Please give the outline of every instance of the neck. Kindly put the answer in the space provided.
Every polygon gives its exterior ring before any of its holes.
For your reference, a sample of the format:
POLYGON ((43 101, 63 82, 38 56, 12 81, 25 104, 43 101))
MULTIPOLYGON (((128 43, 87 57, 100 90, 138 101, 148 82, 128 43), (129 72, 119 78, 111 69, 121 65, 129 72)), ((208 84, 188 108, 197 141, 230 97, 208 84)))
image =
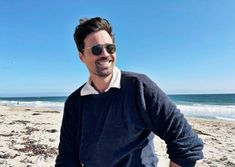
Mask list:
POLYGON ((103 93, 108 87, 110 83, 112 78, 112 74, 108 75, 107 77, 91 76, 90 75, 91 84, 99 93, 103 93))

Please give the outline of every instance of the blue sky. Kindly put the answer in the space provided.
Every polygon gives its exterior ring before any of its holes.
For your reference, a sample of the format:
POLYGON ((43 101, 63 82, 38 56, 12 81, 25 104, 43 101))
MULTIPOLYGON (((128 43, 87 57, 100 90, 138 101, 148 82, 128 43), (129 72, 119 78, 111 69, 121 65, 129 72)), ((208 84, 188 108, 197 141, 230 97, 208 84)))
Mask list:
POLYGON ((137 0, 124 1, 118 0, 91 1, 71 0, 41 0, 37 1, 27 0, 0 0, 0 96, 28 96, 67 95, 77 88, 88 79, 88 73, 86 68, 79 60, 73 38, 74 29, 80 18, 99 16, 106 18, 112 23, 115 35, 117 48, 117 66, 123 70, 133 71, 147 74, 151 78, 168 94, 191 93, 235 93, 235 0, 229 0, 215 0, 198 1, 194 0, 170 1, 151 0, 147 1, 137 0))

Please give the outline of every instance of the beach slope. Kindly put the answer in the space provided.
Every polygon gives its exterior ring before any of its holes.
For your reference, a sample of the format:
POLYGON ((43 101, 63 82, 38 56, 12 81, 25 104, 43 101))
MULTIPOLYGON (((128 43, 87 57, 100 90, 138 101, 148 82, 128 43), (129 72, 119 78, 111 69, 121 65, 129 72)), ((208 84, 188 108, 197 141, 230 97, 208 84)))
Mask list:
MULTIPOLYGON (((30 166, 34 167, 37 166, 50 167, 54 166, 55 159, 57 154, 57 149, 59 141, 59 134, 62 116, 63 112, 58 110, 53 110, 45 108, 26 108, 20 107, 0 106, 0 166, 7 167, 21 167, 30 166)), ((199 167, 235 167, 235 121, 229 121, 205 119, 188 118, 188 119, 194 130, 204 141, 204 159, 199 161, 196 166, 199 167)), ((166 151, 165 142, 156 137, 154 141, 156 154, 158 155, 160 167, 168 167, 169 161, 166 151)))

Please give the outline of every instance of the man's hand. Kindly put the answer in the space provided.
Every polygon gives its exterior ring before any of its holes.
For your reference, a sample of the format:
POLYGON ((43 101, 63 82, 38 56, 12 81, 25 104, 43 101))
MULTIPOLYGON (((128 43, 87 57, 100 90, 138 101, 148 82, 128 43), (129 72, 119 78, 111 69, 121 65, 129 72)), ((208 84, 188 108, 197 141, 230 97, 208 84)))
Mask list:
POLYGON ((180 166, 175 163, 171 161, 170 160, 170 164, 169 167, 182 167, 180 166))

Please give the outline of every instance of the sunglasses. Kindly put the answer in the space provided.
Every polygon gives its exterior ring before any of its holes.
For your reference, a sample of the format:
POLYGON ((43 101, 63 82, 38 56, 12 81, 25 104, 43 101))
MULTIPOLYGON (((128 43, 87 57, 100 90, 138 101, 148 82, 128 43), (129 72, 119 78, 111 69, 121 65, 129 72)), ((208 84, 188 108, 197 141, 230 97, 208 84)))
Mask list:
POLYGON ((94 56, 98 56, 102 54, 103 48, 105 48, 108 53, 111 54, 115 53, 116 52, 116 48, 115 44, 102 44, 104 45, 100 44, 96 44, 98 45, 95 45, 91 47, 85 48, 88 49, 89 49, 94 56))

